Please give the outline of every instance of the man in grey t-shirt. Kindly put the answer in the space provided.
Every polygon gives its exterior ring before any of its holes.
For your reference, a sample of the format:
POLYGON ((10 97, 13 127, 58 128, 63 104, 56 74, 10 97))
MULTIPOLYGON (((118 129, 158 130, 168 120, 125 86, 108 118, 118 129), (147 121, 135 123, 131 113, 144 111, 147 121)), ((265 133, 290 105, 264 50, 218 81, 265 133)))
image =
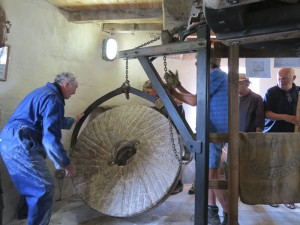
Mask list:
POLYGON ((240 123, 239 126, 239 130, 243 132, 262 132, 262 131, 264 127, 264 110, 263 101, 261 96, 253 92, 249 88, 250 83, 251 83, 244 73, 240 73, 239 76, 239 94, 240 98, 239 111, 239 119, 240 123))

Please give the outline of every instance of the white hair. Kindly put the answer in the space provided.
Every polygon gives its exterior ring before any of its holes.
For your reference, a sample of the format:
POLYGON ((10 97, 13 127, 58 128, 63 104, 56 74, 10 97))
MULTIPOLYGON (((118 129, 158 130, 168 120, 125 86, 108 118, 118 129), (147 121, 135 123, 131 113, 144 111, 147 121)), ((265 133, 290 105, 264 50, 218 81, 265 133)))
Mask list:
POLYGON ((61 85, 63 84, 67 81, 68 81, 72 83, 77 83, 76 78, 74 74, 69 72, 63 72, 57 75, 56 76, 54 80, 54 82, 55 82, 61 85))

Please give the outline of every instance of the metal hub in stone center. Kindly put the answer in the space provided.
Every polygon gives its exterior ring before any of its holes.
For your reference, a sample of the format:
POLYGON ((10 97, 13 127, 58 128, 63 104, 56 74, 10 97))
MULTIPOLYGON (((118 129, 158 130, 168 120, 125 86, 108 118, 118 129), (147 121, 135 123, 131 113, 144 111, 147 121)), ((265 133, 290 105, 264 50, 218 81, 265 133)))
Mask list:
POLYGON ((114 166, 112 165, 124 166, 128 164, 133 161, 135 155, 137 151, 136 145, 140 143, 139 142, 138 140, 133 140, 135 141, 121 141, 117 143, 114 147, 112 151, 112 160, 110 160, 108 161, 108 165, 114 166))

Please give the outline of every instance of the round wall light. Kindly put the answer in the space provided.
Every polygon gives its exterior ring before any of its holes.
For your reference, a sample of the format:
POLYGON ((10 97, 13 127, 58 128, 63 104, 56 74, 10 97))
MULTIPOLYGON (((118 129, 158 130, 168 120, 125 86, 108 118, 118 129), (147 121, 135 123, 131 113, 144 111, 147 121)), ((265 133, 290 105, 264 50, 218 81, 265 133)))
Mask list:
POLYGON ((102 59, 106 60, 107 61, 111 61, 115 59, 117 55, 117 43, 115 39, 111 38, 105 38, 107 39, 103 39, 102 46, 102 59))

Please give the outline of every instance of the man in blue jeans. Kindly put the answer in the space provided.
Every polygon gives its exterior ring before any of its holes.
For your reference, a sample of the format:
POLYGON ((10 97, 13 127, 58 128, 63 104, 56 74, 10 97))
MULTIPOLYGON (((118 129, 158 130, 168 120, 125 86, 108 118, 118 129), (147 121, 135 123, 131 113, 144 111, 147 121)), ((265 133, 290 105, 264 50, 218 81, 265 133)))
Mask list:
POLYGON ((52 161, 57 169, 64 168, 67 177, 74 177, 76 170, 61 142, 61 129, 70 129, 74 122, 74 118, 64 117, 64 113, 65 99, 69 99, 75 93, 78 86, 75 76, 71 73, 62 73, 57 75, 53 83, 48 83, 44 86, 37 89, 28 94, 21 102, 16 109, 1 132, 0 139, 1 155, 11 177, 17 189, 22 196, 25 196, 28 206, 28 225, 46 225, 50 222, 54 193, 54 182, 45 161, 47 155, 52 161))

